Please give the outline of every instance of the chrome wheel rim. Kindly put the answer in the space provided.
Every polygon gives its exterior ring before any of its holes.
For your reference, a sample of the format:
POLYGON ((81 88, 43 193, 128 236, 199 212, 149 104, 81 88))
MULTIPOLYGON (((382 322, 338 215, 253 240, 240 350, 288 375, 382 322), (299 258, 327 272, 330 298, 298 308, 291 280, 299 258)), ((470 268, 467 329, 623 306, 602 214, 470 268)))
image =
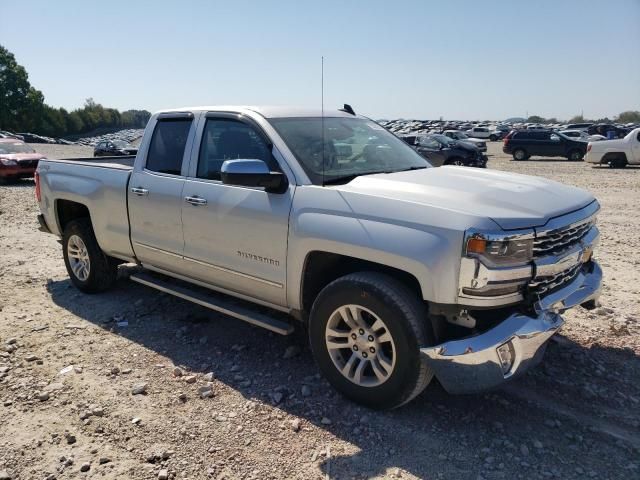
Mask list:
POLYGON ((376 387, 387 381, 394 371, 396 359, 396 348, 389 329, 380 317, 365 307, 350 304, 339 307, 331 314, 326 326, 325 334, 326 346, 334 365, 343 376, 356 385, 366 387, 376 387))
POLYGON ((458 166, 464 166, 464 163, 460 160, 455 160, 453 163, 453 165, 458 166))
POLYGON ((86 281, 88 279, 90 272, 90 261, 88 252, 84 241, 77 235, 72 235, 67 242, 67 253, 70 266, 75 277, 82 281, 86 281))
POLYGON ((519 150, 519 151, 516 152, 516 157, 519 161, 520 160, 524 159, 524 152, 523 152, 519 150))

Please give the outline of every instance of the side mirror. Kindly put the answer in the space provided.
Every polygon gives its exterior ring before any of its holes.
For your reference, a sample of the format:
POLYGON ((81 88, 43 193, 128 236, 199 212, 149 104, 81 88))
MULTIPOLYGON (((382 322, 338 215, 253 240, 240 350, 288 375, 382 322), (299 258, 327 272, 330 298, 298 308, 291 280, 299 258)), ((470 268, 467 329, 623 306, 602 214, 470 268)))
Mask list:
POLYGON ((265 191, 271 193, 284 193, 288 184, 286 176, 281 172, 271 172, 264 161, 255 159, 240 159, 236 160, 227 160, 222 164, 221 171, 221 179, 224 184, 251 187, 260 187, 265 188, 265 191))

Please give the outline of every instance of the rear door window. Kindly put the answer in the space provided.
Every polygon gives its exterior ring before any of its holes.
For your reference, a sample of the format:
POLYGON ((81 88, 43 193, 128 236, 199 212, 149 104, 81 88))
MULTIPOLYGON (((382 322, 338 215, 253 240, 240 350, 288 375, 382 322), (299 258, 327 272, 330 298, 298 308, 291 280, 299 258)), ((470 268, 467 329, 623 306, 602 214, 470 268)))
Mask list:
POLYGON ((180 175, 181 171, 185 148, 192 123, 192 118, 160 119, 155 128, 147 156, 146 169, 155 172, 174 175, 180 175))

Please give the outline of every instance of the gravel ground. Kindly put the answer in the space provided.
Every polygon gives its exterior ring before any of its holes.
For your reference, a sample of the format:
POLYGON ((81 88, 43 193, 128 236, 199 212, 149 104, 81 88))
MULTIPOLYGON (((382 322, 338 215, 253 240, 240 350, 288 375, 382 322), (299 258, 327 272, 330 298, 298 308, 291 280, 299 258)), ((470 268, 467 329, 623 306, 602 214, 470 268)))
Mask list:
MULTIPOLYGON (((113 478, 125 479, 402 478, 449 479, 640 478, 640 226, 640 169, 613 170, 560 160, 534 160, 515 163, 501 153, 501 143, 490 143, 490 168, 544 176, 591 190, 603 204, 599 222, 602 239, 597 253, 606 275, 601 307, 591 313, 578 308, 567 313, 567 325, 549 346, 544 363, 526 376, 497 391, 482 395, 449 396, 435 383, 409 405, 393 412, 372 412, 342 399, 319 376, 302 333, 283 338, 127 281, 125 267, 114 291, 92 296, 81 294, 70 285, 56 238, 37 231, 33 182, 26 180, 0 189, 0 479, 113 478)), ((35 144, 36 149, 54 158, 91 155, 90 147, 35 144)))

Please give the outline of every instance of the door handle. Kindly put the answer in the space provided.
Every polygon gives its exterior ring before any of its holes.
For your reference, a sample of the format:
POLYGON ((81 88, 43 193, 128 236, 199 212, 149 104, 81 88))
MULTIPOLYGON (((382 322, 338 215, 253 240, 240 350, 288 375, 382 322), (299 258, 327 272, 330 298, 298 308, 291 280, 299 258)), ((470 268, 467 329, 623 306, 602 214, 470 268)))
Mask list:
POLYGON ((139 196, 144 196, 148 195, 149 191, 147 189, 140 187, 133 187, 129 190, 131 190, 131 192, 139 196))
POLYGON ((206 205, 207 204, 207 200, 203 198, 196 196, 187 196, 186 198, 185 196, 185 201, 190 204, 196 206, 202 205, 206 205))

